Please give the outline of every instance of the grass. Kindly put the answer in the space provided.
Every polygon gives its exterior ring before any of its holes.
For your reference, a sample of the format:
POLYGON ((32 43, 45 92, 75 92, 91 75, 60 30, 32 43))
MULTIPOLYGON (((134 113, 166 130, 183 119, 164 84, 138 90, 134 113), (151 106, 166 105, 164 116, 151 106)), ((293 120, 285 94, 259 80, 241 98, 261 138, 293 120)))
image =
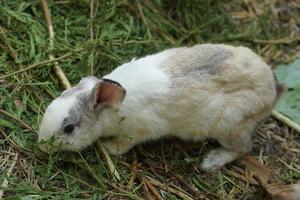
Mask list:
MULTIPOLYGON (((49 49, 49 36, 40 3, 32 0, 24 1, 9 0, 0 2, 0 77, 49 59, 47 54, 52 53, 57 57, 70 53, 69 57, 59 60, 59 64, 72 84, 76 84, 81 78, 92 73, 100 77, 109 72, 119 65, 132 59, 168 48, 203 43, 224 43, 248 46, 262 56, 266 61, 274 66, 279 63, 290 62, 300 55, 299 40, 292 40, 299 35, 300 5, 298 1, 236 1, 191 0, 185 1, 157 0, 133 1, 122 0, 93 1, 93 11, 91 15, 89 1, 85 0, 50 1, 49 6, 51 11, 55 34, 54 49, 49 49)), ((93 146, 79 153, 60 153, 47 155, 39 151, 36 141, 37 137, 36 132, 42 115, 49 102, 63 90, 52 70, 52 63, 47 63, 0 80, 0 184, 7 178, 8 186, 2 189, 6 199, 144 199, 148 198, 181 199, 179 192, 186 194, 196 199, 267 199, 267 194, 258 186, 252 186, 230 175, 223 169, 213 173, 202 173, 198 168, 203 156, 214 144, 210 142, 196 143, 185 143, 176 139, 165 139, 136 147, 127 154, 121 157, 113 158, 121 175, 122 181, 115 181, 107 171, 106 164, 93 146), (7 175, 17 155, 17 159, 10 175, 7 175), (177 192, 170 192, 173 187, 177 192)), ((272 169, 271 182, 293 183, 300 179, 299 142, 299 135, 278 122, 270 118, 258 129, 251 155, 255 156, 268 167, 272 169)), ((238 161, 226 167, 228 170, 238 161)))

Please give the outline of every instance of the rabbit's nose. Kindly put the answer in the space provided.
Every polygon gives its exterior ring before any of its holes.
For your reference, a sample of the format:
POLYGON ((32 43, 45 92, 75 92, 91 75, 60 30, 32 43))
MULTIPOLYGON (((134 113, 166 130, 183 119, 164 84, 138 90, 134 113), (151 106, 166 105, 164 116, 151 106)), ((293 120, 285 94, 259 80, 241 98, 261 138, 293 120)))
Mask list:
POLYGON ((61 143, 58 139, 59 138, 54 137, 48 138, 47 139, 42 137, 39 137, 38 140, 38 146, 40 150, 46 153, 49 153, 59 151, 62 141, 61 143))

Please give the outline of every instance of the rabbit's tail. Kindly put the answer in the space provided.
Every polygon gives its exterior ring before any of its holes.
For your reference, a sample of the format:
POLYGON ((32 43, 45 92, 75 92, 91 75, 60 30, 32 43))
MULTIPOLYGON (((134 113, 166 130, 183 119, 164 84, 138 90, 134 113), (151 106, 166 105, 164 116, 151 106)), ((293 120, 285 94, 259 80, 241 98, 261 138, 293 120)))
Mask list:
POLYGON ((284 85, 277 83, 276 84, 276 99, 277 101, 280 97, 287 89, 284 85))

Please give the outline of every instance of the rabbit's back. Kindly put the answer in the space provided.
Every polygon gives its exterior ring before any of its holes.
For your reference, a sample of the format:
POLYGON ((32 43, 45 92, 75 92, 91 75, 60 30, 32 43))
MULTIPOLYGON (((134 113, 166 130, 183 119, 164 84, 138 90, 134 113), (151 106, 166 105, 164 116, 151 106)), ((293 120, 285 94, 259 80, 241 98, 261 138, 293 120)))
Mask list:
POLYGON ((161 114, 169 119, 171 130, 175 135, 188 139, 201 139, 202 136, 216 137, 220 134, 230 133, 241 123, 252 120, 254 124, 268 116, 274 103, 276 96, 275 82, 270 67, 266 64, 255 54, 247 48, 243 47, 235 47, 224 45, 203 44, 188 48, 187 47, 168 50, 164 52, 169 54, 169 59, 162 64, 162 68, 170 75, 172 84, 168 100, 165 102, 161 114))

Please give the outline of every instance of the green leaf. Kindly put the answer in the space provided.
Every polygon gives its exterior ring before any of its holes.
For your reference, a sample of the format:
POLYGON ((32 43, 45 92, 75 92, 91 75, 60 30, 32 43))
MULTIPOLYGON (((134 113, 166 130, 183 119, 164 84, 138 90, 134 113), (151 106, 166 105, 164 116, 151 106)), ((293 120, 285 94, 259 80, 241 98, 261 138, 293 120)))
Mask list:
POLYGON ((285 85, 288 87, 293 89, 298 88, 300 87, 300 58, 288 65, 281 65, 277 66, 275 70, 274 70, 276 78, 280 83, 285 85))
POLYGON ((291 91, 286 92, 278 101, 275 106, 275 109, 279 112, 287 116, 297 123, 300 124, 300 87, 296 89, 291 91))
POLYGON ((10 122, 3 119, 0 119, 0 126, 1 126, 13 129, 14 127, 14 125, 10 122))

